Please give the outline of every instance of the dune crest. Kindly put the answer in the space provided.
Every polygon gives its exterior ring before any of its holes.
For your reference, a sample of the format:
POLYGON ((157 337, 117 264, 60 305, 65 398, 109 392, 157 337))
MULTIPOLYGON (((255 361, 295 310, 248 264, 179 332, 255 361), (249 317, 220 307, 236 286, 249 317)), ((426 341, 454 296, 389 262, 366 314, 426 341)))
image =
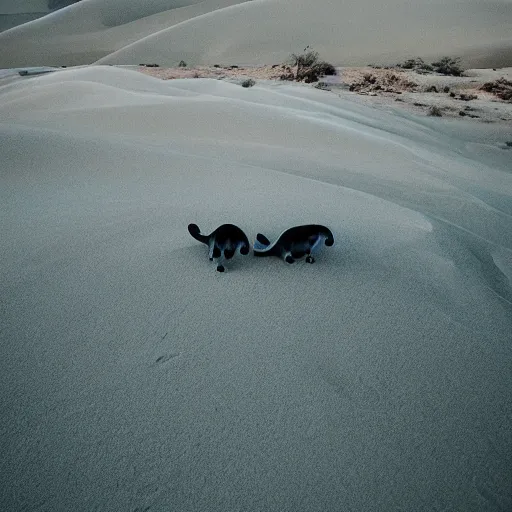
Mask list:
MULTIPOLYGON (((145 3, 138 0, 87 0, 33 22, 0 34, 0 43, 5 50, 0 60, 0 67, 31 65, 66 65, 89 64, 96 61, 111 64, 134 64, 151 61, 168 67, 184 59, 193 64, 231 64, 258 65, 280 62, 292 52, 297 52, 307 45, 312 45, 328 60, 338 65, 366 65, 370 63, 392 63, 411 57, 435 58, 445 55, 462 55, 470 67, 474 58, 482 61, 483 52, 491 47, 498 52, 511 45, 509 29, 512 19, 511 1, 482 3, 476 0, 421 2, 413 3, 396 0, 382 5, 370 0, 356 0, 305 2, 298 0, 209 0, 202 2, 187 0, 149 0, 145 3)), ((512 65, 506 53, 499 59, 503 66, 512 65)))

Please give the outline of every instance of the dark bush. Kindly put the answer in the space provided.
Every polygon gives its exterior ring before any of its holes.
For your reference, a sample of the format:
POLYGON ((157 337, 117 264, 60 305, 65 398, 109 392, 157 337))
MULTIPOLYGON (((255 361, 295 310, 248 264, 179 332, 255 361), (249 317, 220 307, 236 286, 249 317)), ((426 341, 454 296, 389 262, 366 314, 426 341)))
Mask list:
POLYGON ((245 80, 241 83, 242 87, 247 88, 254 86, 257 83, 252 79, 250 78, 245 80))
POLYGON ((438 61, 432 63, 433 70, 438 73, 446 75, 457 76, 462 76, 464 70, 460 66, 460 58, 443 57, 438 61))
POLYGON ((337 75, 337 71, 333 65, 329 63, 324 61, 319 61, 314 67, 320 76, 333 76, 337 75))
POLYGON ((413 70, 419 73, 424 73, 433 71, 433 67, 426 63, 420 58, 414 58, 406 60, 404 63, 396 65, 403 69, 413 70))
POLYGON ((438 117, 442 117, 442 112, 440 108, 436 106, 431 106, 428 112, 428 115, 431 116, 438 117))
POLYGON ((503 77, 491 82, 484 83, 481 87, 482 90, 488 92, 495 94, 499 98, 505 101, 512 101, 512 81, 507 80, 503 77))
POLYGON ((318 60, 319 58, 318 52, 308 50, 309 46, 307 46, 302 54, 292 54, 290 58, 292 66, 296 67, 296 72, 294 77, 292 72, 282 76, 281 79, 289 79, 309 83, 318 81, 320 77, 327 75, 336 75, 336 70, 334 66, 327 62, 318 60))

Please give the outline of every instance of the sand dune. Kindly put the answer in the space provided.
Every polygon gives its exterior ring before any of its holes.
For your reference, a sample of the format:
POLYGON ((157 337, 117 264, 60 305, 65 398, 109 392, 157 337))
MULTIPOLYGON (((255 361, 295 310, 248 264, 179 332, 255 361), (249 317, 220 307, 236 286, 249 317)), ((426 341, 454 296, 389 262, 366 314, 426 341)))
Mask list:
POLYGON ((337 511, 342 510, 506 510, 512 508, 510 461, 512 286, 512 183, 506 126, 422 117, 394 110, 383 112, 303 85, 262 81, 248 90, 235 83, 207 79, 163 81, 121 68, 93 66, 0 84, 0 185, 2 314, 0 371, 2 444, 0 509, 9 510, 337 511), (215 271, 203 246, 191 238, 185 226, 192 221, 208 232, 224 222, 235 222, 253 239, 258 230, 272 238, 291 225, 313 222, 327 224, 335 234, 336 246, 321 251, 314 265, 238 256, 223 275, 215 271))
POLYGON ((463 55, 466 66, 495 65, 494 52, 502 53, 498 61, 502 66, 512 65, 510 28, 512 21, 511 1, 482 3, 476 0, 462 0, 446 2, 408 2, 396 0, 382 4, 369 0, 321 0, 317 2, 305 2, 301 0, 257 0, 246 2, 231 0, 208 0, 204 2, 157 0, 145 1, 87 0, 29 24, 18 27, 0 35, 0 44, 6 50, 1 57, 0 66, 89 64, 95 61, 113 64, 136 64, 142 62, 156 62, 162 65, 174 65, 183 59, 192 64, 232 64, 255 65, 281 62, 292 52, 299 52, 309 43, 325 58, 338 65, 365 65, 369 63, 394 63, 402 59, 419 55, 429 59, 445 55, 463 55), (482 55, 493 47, 489 61, 482 62, 482 55))
POLYGON ((50 12, 47 0, 19 0, 14 2, 11 0, 0 0, 0 32, 34 20, 45 15, 50 12))
POLYGON ((149 0, 142 2, 138 0, 123 1, 117 0, 88 0, 58 11, 36 21, 0 34, 0 44, 9 51, 0 56, 0 67, 10 67, 45 64, 54 65, 71 65, 88 64, 133 42, 183 21, 223 7, 239 3, 240 0, 206 0, 202 2, 195 0, 149 0))
POLYGON ((10 0, 0 0, 0 32, 4 31, 40 18, 55 10, 62 8, 74 3, 74 0, 10 0))

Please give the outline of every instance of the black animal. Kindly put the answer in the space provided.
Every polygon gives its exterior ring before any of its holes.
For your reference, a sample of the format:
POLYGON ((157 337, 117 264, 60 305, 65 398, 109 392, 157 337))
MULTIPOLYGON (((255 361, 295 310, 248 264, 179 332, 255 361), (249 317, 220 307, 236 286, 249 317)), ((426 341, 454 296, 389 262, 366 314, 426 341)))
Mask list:
POLYGON ((217 271, 224 272, 224 261, 233 258, 237 249, 239 249, 241 255, 247 255, 250 250, 250 245, 247 237, 243 231, 237 226, 233 224, 224 224, 220 226, 209 235, 202 235, 199 228, 196 224, 188 224, 188 230, 193 238, 209 246, 209 257, 210 261, 216 261, 217 267, 217 271))
POLYGON ((313 255, 319 248, 323 241, 327 247, 334 245, 334 237, 331 231, 326 227, 322 225, 311 224, 307 225, 293 227, 286 230, 272 243, 262 234, 258 232, 254 246, 254 255, 259 257, 268 256, 276 256, 281 258, 288 263, 292 263, 306 256, 306 262, 311 263, 315 261, 313 255))

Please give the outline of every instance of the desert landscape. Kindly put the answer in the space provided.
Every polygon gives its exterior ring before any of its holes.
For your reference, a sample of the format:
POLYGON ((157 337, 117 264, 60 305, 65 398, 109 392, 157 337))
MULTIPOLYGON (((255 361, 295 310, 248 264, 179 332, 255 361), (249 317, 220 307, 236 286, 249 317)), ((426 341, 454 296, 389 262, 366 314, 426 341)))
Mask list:
POLYGON ((1 407, 0 510, 11 511, 397 511, 503 511, 512 509, 512 79, 512 2, 411 2, 264 0, 89 0, 61 2, 1 0, 0 19, 13 26, 0 33, 0 275, 1 407), (321 246, 312 259, 296 249, 293 265, 279 257, 255 258, 253 248, 295 226, 326 225, 335 243, 321 246), (205 235, 224 224, 235 224, 247 236, 252 250, 225 261, 222 273, 192 223, 205 235))

